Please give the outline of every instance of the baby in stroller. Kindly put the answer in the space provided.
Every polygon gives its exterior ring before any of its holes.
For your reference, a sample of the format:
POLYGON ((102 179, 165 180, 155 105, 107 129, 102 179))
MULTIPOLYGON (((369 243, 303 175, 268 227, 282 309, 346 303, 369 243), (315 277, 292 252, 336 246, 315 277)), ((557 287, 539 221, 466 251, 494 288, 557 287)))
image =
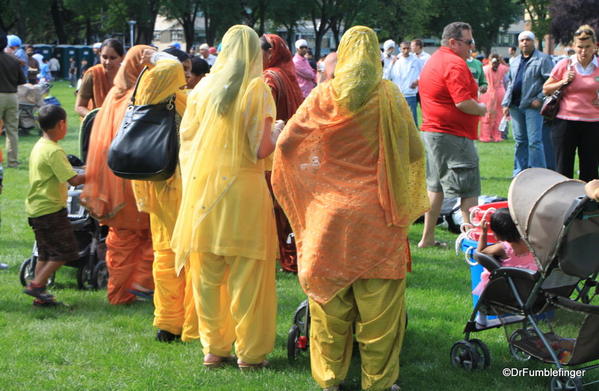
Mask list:
MULTIPOLYGON (((494 212, 490 218, 490 223, 485 219, 482 223, 482 231, 478 243, 477 252, 491 256, 500 261, 502 266, 517 267, 536 271, 538 268, 532 254, 518 231, 516 226, 512 219, 508 208, 501 208, 494 212), (499 242, 491 245, 487 244, 487 237, 489 225, 499 242)), ((481 295, 488 282, 490 274, 490 270, 486 269, 481 275, 481 280, 472 293, 476 295, 481 295)), ((477 317, 476 322, 482 325, 486 325, 486 316, 479 313, 477 317)))

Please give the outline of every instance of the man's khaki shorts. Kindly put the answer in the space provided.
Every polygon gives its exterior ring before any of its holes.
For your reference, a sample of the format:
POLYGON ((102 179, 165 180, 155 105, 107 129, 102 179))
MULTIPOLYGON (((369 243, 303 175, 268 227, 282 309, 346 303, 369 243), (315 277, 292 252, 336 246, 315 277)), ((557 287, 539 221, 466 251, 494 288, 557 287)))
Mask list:
POLYGON ((427 189, 433 192, 444 193, 444 197, 458 197, 463 198, 478 197, 480 193, 480 187, 479 158, 473 140, 466 138, 445 133, 431 132, 423 132, 427 159, 426 165, 427 183, 427 189))

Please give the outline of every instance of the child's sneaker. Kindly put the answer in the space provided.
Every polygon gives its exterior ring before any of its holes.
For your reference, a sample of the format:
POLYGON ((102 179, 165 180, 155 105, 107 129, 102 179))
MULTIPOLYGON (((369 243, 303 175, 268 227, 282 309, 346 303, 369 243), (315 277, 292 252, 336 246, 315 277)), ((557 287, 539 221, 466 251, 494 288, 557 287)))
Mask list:
POLYGON ((39 299, 43 299, 43 296, 47 296, 48 294, 46 291, 46 286, 44 285, 40 285, 36 284, 32 281, 27 284, 27 285, 23 292, 24 293, 39 299))
POLYGON ((47 297, 44 299, 37 298, 33 300, 33 306, 38 307, 54 307, 62 305, 62 303, 57 301, 56 300, 52 295, 51 297, 47 297))

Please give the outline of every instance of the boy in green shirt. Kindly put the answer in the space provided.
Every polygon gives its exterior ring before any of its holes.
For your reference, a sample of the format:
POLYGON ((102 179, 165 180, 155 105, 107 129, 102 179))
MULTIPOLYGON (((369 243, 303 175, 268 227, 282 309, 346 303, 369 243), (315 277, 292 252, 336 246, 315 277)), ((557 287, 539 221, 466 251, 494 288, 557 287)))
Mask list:
POLYGON ((85 175, 76 173, 71 166, 63 149, 58 145, 58 141, 64 138, 67 132, 66 113, 61 107, 53 105, 44 105, 39 111, 38 121, 43 132, 42 136, 34 146, 30 155, 29 176, 30 187, 26 202, 26 210, 29 217, 28 221, 34 232, 38 249, 38 259, 35 271, 35 277, 22 292, 35 297, 34 304, 44 306, 57 304, 53 296, 46 291, 46 284, 50 276, 64 264, 79 259, 78 245, 68 218, 66 207, 68 183, 74 186, 85 183, 85 175))

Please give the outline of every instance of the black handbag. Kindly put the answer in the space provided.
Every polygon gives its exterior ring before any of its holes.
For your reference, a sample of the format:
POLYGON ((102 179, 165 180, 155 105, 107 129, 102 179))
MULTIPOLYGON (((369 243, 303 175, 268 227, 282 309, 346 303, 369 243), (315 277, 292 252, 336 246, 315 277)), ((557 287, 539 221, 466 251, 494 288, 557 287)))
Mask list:
POLYGON ((564 86, 562 86, 549 96, 545 96, 540 112, 541 115, 550 120, 554 120, 559 110, 559 106, 562 96, 562 90, 564 86))
POLYGON ((144 69, 137 80, 133 95, 120 127, 110 146, 108 154, 108 165, 115 175, 127 179, 154 181, 162 181, 168 179, 174 174, 178 161, 179 142, 175 114, 174 95, 166 102, 157 104, 145 105, 135 105, 135 96, 140 79, 146 69, 144 69))

